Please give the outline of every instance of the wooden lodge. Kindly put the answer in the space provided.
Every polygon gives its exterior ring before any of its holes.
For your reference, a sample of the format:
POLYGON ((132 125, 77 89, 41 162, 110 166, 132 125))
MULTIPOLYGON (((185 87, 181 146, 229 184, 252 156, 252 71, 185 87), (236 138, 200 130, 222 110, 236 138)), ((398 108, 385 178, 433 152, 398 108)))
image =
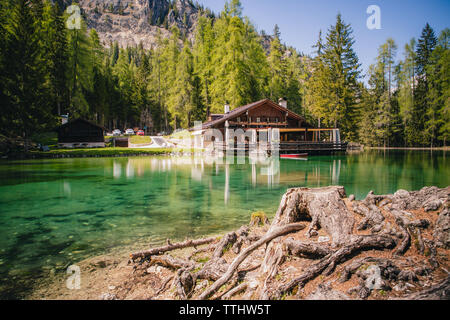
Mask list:
POLYGON ((211 114, 207 122, 203 124, 201 130, 196 129, 193 134, 201 137, 201 146, 206 147, 213 145, 215 151, 224 151, 232 149, 238 151, 245 147, 245 151, 254 150, 251 145, 263 140, 268 142, 263 148, 263 152, 269 152, 278 144, 280 154, 298 153, 319 154, 327 154, 346 151, 347 143, 341 141, 339 129, 333 128, 315 128, 308 123, 305 118, 289 110, 285 99, 280 99, 278 104, 268 99, 264 99, 229 111, 229 106, 225 105, 225 114, 211 114), (238 142, 234 131, 242 129, 245 134, 245 141, 238 142), (218 129, 224 137, 222 141, 210 133, 210 129, 218 129))
POLYGON ((70 121, 60 126, 55 130, 58 134, 58 147, 63 148, 86 148, 105 147, 104 133, 106 129, 96 124, 86 120, 82 119, 75 119, 77 120, 70 121))

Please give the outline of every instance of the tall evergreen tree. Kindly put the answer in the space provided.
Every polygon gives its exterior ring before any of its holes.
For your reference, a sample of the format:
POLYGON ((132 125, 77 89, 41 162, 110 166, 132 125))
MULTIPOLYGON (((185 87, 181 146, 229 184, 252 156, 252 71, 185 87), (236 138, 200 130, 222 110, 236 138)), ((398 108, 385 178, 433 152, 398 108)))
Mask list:
POLYGON ((360 76, 360 64, 357 56, 353 48, 354 43, 353 32, 351 26, 343 21, 341 15, 338 14, 335 25, 331 26, 327 33, 326 42, 324 46, 323 63, 327 70, 328 80, 327 90, 330 98, 330 103, 325 119, 328 123, 336 127, 340 127, 342 132, 343 138, 351 140, 356 138, 356 125, 355 121, 358 110, 356 110, 356 102, 359 95, 359 91, 358 80, 360 76))
POLYGON ((429 95, 429 66, 431 63, 431 59, 437 40, 434 31, 427 22, 422 32, 421 36, 418 41, 416 49, 416 64, 417 86, 415 92, 415 105, 413 118, 414 120, 414 130, 417 132, 413 139, 416 144, 425 144, 427 140, 426 127, 426 123, 429 119, 429 115, 428 110, 430 106, 429 95))
POLYGON ((90 51, 89 40, 87 36, 87 30, 85 22, 82 20, 80 29, 75 28, 68 30, 68 79, 69 95, 68 110, 72 117, 88 117, 89 113, 89 106, 86 100, 86 94, 92 90, 92 66, 90 56, 90 51))
POLYGON ((287 69, 286 63, 285 59, 283 55, 284 51, 280 41, 280 32, 277 24, 274 29, 274 37, 271 43, 270 49, 270 53, 268 57, 269 66, 270 70, 269 87, 270 99, 275 100, 285 96, 287 83, 286 75, 287 69))
POLYGON ((194 58, 194 71, 200 82, 202 102, 200 102, 206 106, 206 112, 205 116, 207 116, 201 120, 206 120, 206 117, 210 115, 211 105, 211 97, 210 88, 212 80, 212 64, 211 66, 213 47, 214 49, 214 37, 212 27, 212 21, 209 17, 200 16, 197 26, 194 46, 193 50, 194 58))
POLYGON ((403 124, 403 138, 405 146, 414 144, 415 131, 414 126, 414 108, 415 104, 414 99, 416 84, 415 64, 416 56, 415 50, 416 42, 413 37, 404 47, 404 59, 399 66, 400 67, 398 77, 399 80, 398 87, 399 92, 398 97, 400 112, 403 124))
POLYGON ((10 105, 8 118, 8 125, 9 131, 21 136, 27 141, 36 130, 41 130, 47 128, 53 124, 53 119, 50 107, 46 100, 49 93, 45 85, 45 71, 42 65, 42 54, 39 44, 39 36, 35 12, 33 12, 32 3, 28 0, 17 0, 12 10, 11 15, 6 26, 6 37, 7 41, 5 53, 5 61, 7 61, 7 65, 4 69, 4 76, 3 91, 10 105))

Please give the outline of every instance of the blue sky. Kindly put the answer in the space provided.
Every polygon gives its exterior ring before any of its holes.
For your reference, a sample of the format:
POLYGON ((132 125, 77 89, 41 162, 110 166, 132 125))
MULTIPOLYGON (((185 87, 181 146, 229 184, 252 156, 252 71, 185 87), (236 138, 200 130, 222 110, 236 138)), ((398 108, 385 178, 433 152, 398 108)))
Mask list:
MULTIPOLYGON (((244 10, 244 14, 257 26, 258 30, 264 30, 271 35, 275 24, 279 25, 283 42, 296 48, 306 54, 311 54, 313 50, 312 45, 317 41, 318 33, 322 29, 323 35, 332 23, 334 25, 337 12, 341 13, 345 22, 350 23, 354 31, 355 44, 354 48, 360 59, 363 72, 367 71, 369 65, 373 63, 377 55, 378 47, 385 42, 387 38, 391 37, 396 41, 398 48, 397 59, 403 58, 404 45, 413 37, 419 38, 423 27, 429 22, 437 36, 443 28, 450 27, 450 0, 374 0, 370 1, 364 0, 314 0, 310 1, 298 0, 241 0, 244 10), (369 30, 365 24, 369 16, 366 12, 369 5, 378 5, 381 10, 381 30, 369 30)), ((223 8, 225 0, 199 0, 197 1, 218 14, 223 8)))

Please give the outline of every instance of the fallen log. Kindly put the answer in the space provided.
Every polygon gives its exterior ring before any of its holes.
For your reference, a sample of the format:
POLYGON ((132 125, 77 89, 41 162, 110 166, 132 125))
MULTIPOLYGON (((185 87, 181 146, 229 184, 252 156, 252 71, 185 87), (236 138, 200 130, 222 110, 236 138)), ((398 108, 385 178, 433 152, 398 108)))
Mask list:
POLYGON ((305 228, 304 224, 297 223, 293 223, 275 229, 265 235, 259 240, 245 249, 235 258, 225 274, 208 288, 200 295, 198 296, 197 300, 203 300, 208 298, 214 293, 223 285, 228 281, 229 281, 239 266, 254 250, 276 238, 292 232, 296 232, 305 228))
POLYGON ((155 255, 159 255, 169 251, 190 247, 194 247, 202 245, 212 243, 218 239, 215 237, 209 237, 211 238, 206 238, 194 240, 188 240, 181 242, 173 244, 169 243, 165 246, 159 247, 144 251, 133 253, 129 255, 133 261, 139 258, 144 259, 155 255))

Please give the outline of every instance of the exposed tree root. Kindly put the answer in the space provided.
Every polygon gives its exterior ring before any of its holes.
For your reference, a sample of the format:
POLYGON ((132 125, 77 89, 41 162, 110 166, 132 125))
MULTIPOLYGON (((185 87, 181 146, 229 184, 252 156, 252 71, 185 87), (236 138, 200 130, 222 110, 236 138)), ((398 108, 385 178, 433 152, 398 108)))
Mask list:
POLYGON ((133 259, 141 258, 140 270, 156 264, 169 269, 171 275, 156 292, 155 296, 166 295, 168 282, 172 281, 175 295, 182 299, 231 299, 236 296, 242 299, 280 299, 290 293, 295 293, 296 288, 303 289, 295 297, 341 299, 359 298, 365 299, 372 295, 389 293, 396 297, 401 293, 412 299, 447 299, 450 292, 450 278, 442 280, 442 272, 448 269, 450 237, 448 205, 450 189, 425 188, 416 192, 400 190, 393 195, 375 195, 371 191, 363 201, 344 201, 345 191, 342 186, 315 189, 303 188, 289 189, 284 196, 269 228, 260 226, 269 222, 261 213, 253 214, 251 228, 244 226, 219 238, 208 238, 171 244, 131 255, 133 259), (210 246, 194 250, 186 258, 174 257, 163 253, 177 249, 200 246, 205 244, 210 246), (328 277, 334 280, 318 287, 318 276, 328 277), (408 291, 421 286, 430 286, 426 290, 405 295, 408 291), (356 281, 358 285, 348 290, 349 280, 356 281), (338 285, 346 286, 345 292, 335 289, 338 285), (437 207, 441 210, 439 217, 434 211, 437 207), (208 281, 214 281, 212 285, 208 286, 208 281), (202 255, 194 261, 195 255, 202 255))
POLYGON ((179 258, 175 258, 169 255, 165 255, 161 256, 154 256, 150 262, 150 266, 151 265, 157 264, 171 269, 188 268, 195 267, 195 263, 191 261, 185 260, 179 258))
POLYGON ((291 238, 288 239, 283 242, 286 244, 289 253, 296 256, 303 257, 313 258, 313 259, 317 258, 321 258, 333 252, 328 246, 315 243, 296 241, 291 238))
POLYGON ((413 293, 402 298, 402 299, 409 300, 450 300, 450 276, 444 280, 437 284, 429 288, 416 293, 413 293))
POLYGON ((273 297, 280 298, 285 293, 291 292, 296 286, 302 287, 307 283, 319 275, 323 272, 326 275, 330 274, 338 264, 344 261, 356 253, 362 250, 379 249, 387 249, 395 246, 395 242, 390 236, 376 235, 372 235, 370 236, 355 236, 352 240, 350 244, 344 246, 333 253, 325 257, 318 262, 310 267, 300 276, 283 285, 275 292, 273 297))
POLYGON ((208 298, 230 279, 237 269, 240 264, 256 249, 262 245, 280 236, 303 229, 305 226, 302 224, 296 223, 292 223, 275 229, 268 233, 255 243, 249 246, 237 256, 229 267, 226 273, 212 285, 203 292, 198 298, 199 300, 203 300, 208 298))
POLYGON ((248 284, 246 283, 242 283, 237 286, 233 288, 223 295, 221 297, 222 300, 228 300, 232 298, 235 295, 243 291, 247 288, 248 284))

